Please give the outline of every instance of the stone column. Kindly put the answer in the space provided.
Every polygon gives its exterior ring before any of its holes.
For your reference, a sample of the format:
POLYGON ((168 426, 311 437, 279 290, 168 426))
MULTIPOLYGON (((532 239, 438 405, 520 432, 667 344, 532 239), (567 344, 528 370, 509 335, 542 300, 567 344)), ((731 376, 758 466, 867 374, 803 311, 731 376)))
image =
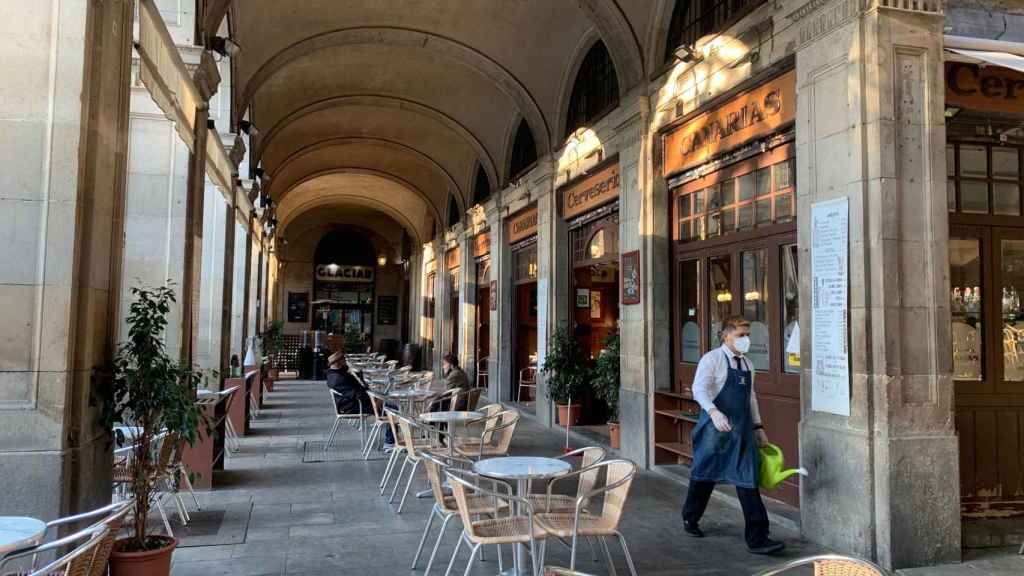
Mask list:
POLYGON ((3 481, 0 515, 24 515, 51 519, 110 501, 110 456, 107 434, 97 425, 98 409, 90 401, 94 391, 93 368, 109 363, 117 341, 131 71, 132 3, 125 0, 67 0, 63 2, 18 2, 5 7, 0 43, 6 74, 0 86, 0 148, 8 159, 0 176, 0 329, 0 477, 3 481))
POLYGON ((195 73, 194 79, 201 100, 197 104, 194 117, 194 137, 192 151, 189 158, 189 174, 185 222, 186 229, 182 285, 179 303, 181 318, 181 361, 191 366, 196 344, 196 327, 199 316, 199 305, 202 264, 203 212, 206 185, 206 148, 208 136, 209 100, 216 93, 220 79, 216 64, 208 50, 204 50, 200 64, 195 73))
POLYGON ((232 345, 232 335, 234 292, 235 247, 236 225, 236 209, 237 189, 232 189, 230 194, 231 198, 226 207, 224 227, 223 278, 219 364, 220 377, 225 379, 230 373, 230 360, 232 345))
POLYGON ((473 231, 472 227, 467 227, 460 236, 459 244, 461 277, 460 296, 459 304, 461 313, 459 314, 460 328, 459 333, 458 358, 469 379, 471 385, 475 383, 477 369, 476 364, 476 343, 477 295, 476 266, 474 252, 473 231))
POLYGON ((251 300, 252 294, 251 286, 252 260, 253 253, 252 248, 252 242, 253 236, 252 229, 254 219, 251 214, 246 223, 244 272, 243 277, 244 286, 243 293, 242 320, 242 347, 241 351, 243 362, 248 346, 248 342, 250 335, 251 300))
MULTIPOLYGON (((538 208, 537 241, 538 283, 538 301, 547 300, 547 319, 538 317, 538 349, 546 343, 556 329, 567 325, 570 311, 568 307, 569 273, 569 248, 567 226, 558 213, 558 200, 553 187, 554 183, 552 161, 547 158, 548 169, 543 177, 535 182, 531 182, 531 193, 536 195, 538 208)), ((538 358, 536 413, 539 420, 549 426, 555 422, 554 405, 548 398, 545 373, 541 371, 544 359, 538 358)))
POLYGON ((877 7, 874 1, 838 0, 819 8, 813 1, 787 15, 799 27, 797 148, 803 383, 802 388, 801 461, 811 472, 801 485, 802 528, 807 537, 830 547, 876 559, 884 566, 898 568, 955 561, 960 559, 960 529, 958 447, 953 420, 947 247, 948 225, 945 201, 945 153, 942 15, 877 7), (811 340, 811 210, 815 202, 844 197, 849 201, 849 307, 850 417, 811 410, 814 349, 811 340))
POLYGON ((671 317, 667 297, 654 301, 657 282, 667 291, 671 272, 666 271, 667 254, 655 250, 654 226, 659 225, 664 235, 667 222, 665 205, 653 206, 650 195, 650 182, 646 177, 648 116, 647 101, 644 97, 640 102, 640 114, 620 127, 616 138, 619 144, 620 186, 619 215, 619 254, 639 250, 641 261, 641 300, 639 304, 625 305, 619 302, 620 334, 620 383, 619 416, 622 454, 645 467, 649 461, 649 430, 651 415, 650 387, 651 371, 657 365, 667 373, 671 368, 669 349, 671 317), (655 314, 655 302, 665 307, 655 314), (658 356, 658 347, 666 352, 658 356))
POLYGON ((433 342, 433 370, 436 376, 441 374, 441 360, 443 356, 445 310, 447 306, 447 266, 444 233, 443 231, 433 240, 436 268, 434 279, 434 305, 433 342))
POLYGON ((512 272, 511 251, 507 241, 506 210, 502 208, 500 190, 493 201, 494 208, 488 214, 491 242, 491 277, 495 282, 496 289, 489 295, 498 304, 488 311, 490 315, 490 351, 488 397, 493 401, 511 400, 511 338, 510 331, 512 311, 512 272))

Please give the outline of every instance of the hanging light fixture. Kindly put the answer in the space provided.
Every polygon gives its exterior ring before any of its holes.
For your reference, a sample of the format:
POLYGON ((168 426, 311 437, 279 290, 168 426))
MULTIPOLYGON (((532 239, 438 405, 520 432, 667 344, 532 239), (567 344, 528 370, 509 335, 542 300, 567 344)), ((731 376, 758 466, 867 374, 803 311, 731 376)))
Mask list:
POLYGON ((384 268, 387 264, 387 256, 384 254, 380 254, 377 259, 378 268, 379 267, 384 268))

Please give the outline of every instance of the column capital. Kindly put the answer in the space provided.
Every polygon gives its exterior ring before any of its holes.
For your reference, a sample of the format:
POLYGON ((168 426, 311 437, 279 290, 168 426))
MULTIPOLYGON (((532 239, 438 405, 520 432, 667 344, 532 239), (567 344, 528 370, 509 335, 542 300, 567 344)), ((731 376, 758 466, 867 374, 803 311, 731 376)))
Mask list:
POLYGON ((203 101, 207 103, 218 90, 221 80, 221 76, 215 59, 214 59, 210 50, 203 50, 200 62, 195 71, 193 76, 193 80, 203 101))

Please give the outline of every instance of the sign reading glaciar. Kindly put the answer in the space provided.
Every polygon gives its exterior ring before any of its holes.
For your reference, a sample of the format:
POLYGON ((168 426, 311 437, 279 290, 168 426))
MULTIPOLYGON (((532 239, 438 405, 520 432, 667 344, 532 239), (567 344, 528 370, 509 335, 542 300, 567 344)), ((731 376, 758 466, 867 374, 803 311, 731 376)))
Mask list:
POLYGON ((846 197, 813 204, 811 212, 811 255, 812 323, 811 410, 845 416, 850 416, 848 310, 848 202, 846 197))

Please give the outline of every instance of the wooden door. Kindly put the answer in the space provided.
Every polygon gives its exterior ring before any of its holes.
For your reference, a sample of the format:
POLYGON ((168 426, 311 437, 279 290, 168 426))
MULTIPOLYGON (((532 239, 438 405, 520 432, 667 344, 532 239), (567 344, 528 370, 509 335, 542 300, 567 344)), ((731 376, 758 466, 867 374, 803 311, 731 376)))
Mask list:
POLYGON ((953 369, 956 383, 956 424, 960 442, 961 494, 963 511, 967 517, 1002 517, 1024 515, 1024 229, 977 226, 952 226, 950 234, 950 266, 953 369))

